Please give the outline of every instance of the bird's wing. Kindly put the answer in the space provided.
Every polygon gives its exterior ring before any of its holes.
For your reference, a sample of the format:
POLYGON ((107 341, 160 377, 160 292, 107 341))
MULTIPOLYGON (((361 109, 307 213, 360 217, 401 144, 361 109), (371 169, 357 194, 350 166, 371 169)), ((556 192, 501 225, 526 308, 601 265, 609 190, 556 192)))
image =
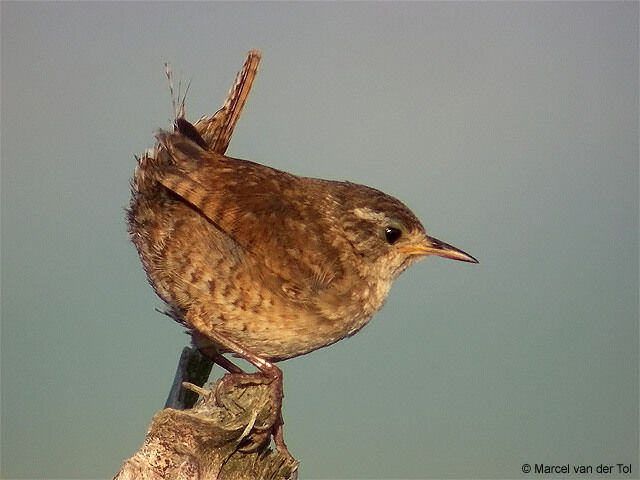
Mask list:
POLYGON ((314 293, 328 287, 334 278, 341 273, 339 249, 332 244, 331 237, 336 226, 329 220, 332 216, 323 214, 334 207, 335 200, 319 180, 310 180, 302 185, 299 177, 247 161, 230 158, 201 148, 184 136, 166 133, 158 136, 160 142, 168 151, 175 163, 157 177, 160 183, 195 207, 219 229, 228 235, 256 262, 277 276, 282 288, 289 297, 303 300, 314 293))

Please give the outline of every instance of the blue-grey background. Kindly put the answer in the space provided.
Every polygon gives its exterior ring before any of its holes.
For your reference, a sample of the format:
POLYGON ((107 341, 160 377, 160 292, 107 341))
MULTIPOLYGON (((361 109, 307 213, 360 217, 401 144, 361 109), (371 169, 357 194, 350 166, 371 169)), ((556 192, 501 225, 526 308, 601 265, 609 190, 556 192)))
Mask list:
POLYGON ((161 305, 149 286, 125 229, 124 214, 135 155, 154 144, 154 129, 171 127, 172 113, 162 62, 171 61, 177 76, 192 81, 186 114, 192 121, 219 108, 250 47, 263 52, 259 74, 228 153, 303 175, 350 180, 374 186, 403 199, 423 221, 430 233, 477 256, 479 266, 430 257, 400 277, 385 307, 361 333, 329 348, 284 363, 286 440, 301 462, 301 478, 534 478, 521 473, 522 464, 632 464, 633 474, 603 476, 638 479, 638 2, 474 3, 1 3, 2 157, 2 397, 2 478, 110 478, 141 444, 152 415, 163 406, 180 352, 188 340, 182 328, 153 310, 161 305))

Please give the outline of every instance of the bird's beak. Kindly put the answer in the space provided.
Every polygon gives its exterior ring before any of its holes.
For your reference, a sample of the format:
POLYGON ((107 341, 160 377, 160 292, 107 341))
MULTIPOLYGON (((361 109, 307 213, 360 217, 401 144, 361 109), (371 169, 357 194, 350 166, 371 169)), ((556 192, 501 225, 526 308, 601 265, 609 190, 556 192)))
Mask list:
POLYGON ((424 256, 431 255, 435 255, 446 258, 472 263, 478 263, 478 260, 472 256, 459 249, 430 236, 425 236, 425 241, 418 244, 404 246, 399 248, 399 251, 412 255, 420 255, 424 256))

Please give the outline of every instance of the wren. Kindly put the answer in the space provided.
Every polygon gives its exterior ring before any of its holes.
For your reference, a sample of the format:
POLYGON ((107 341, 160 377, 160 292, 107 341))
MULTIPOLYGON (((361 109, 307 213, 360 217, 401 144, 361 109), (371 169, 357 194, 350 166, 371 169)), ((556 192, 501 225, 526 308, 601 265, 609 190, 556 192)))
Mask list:
MULTIPOLYGON (((132 182, 132 197, 127 216, 129 231, 153 289, 168 306, 171 316, 191 330, 200 345, 212 346, 215 359, 232 372, 240 371, 220 355, 229 351, 249 360, 263 372, 279 376, 273 363, 312 352, 357 333, 383 305, 394 280, 408 267, 429 254, 477 264, 475 257, 428 235, 420 221, 401 201, 376 189, 354 183, 302 177, 252 162, 223 155, 229 140, 220 148, 202 120, 193 125, 184 118, 184 108, 176 114, 174 131, 159 131, 155 148, 140 157, 132 182)), ((286 450, 280 434, 275 446, 286 450)))

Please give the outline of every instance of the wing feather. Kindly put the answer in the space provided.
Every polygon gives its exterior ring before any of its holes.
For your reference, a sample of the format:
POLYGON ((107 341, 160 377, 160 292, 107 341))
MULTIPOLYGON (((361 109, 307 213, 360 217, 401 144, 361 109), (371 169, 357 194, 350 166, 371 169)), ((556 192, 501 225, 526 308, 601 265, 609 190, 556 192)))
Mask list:
POLYGON ((201 148, 184 136, 174 133, 162 133, 157 137, 173 158, 173 164, 158 175, 158 182, 195 207, 211 222, 235 241, 245 253, 253 256, 253 260, 278 276, 282 285, 287 285, 287 292, 295 291, 297 299, 305 299, 328 287, 340 272, 339 251, 331 242, 331 229, 336 227, 328 220, 335 216, 322 210, 335 208, 337 200, 331 196, 325 180, 305 179, 303 189, 300 177, 247 161, 232 158, 201 148))

